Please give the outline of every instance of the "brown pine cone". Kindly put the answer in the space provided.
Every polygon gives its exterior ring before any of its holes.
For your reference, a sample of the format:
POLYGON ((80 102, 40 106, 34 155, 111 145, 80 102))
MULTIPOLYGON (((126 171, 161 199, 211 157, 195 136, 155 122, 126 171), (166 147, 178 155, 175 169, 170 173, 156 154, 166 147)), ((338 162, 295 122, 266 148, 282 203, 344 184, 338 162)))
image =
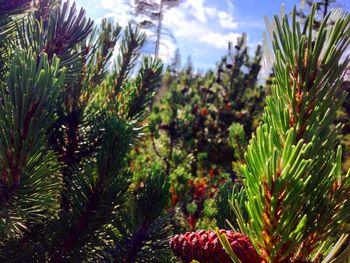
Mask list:
MULTIPOLYGON (((201 230, 194 232, 187 232, 184 234, 176 235, 170 239, 170 246, 177 257, 186 263, 196 260, 202 263, 210 262, 231 263, 230 257, 225 252, 215 232, 211 230, 201 230)), ((228 230, 220 230, 220 233, 224 233, 227 237, 236 256, 244 263, 260 263, 262 260, 251 243, 249 238, 239 233, 228 230)))

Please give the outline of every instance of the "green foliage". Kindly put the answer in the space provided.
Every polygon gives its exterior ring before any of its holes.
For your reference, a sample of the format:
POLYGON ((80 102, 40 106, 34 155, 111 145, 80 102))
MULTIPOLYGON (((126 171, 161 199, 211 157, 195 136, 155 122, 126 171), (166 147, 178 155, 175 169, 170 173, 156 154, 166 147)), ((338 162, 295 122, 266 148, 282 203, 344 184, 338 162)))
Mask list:
POLYGON ((26 224, 33 221, 38 224, 43 222, 57 213, 58 203, 57 199, 60 192, 60 166, 52 152, 45 148, 46 128, 53 123, 54 105, 64 80, 64 74, 58 72, 59 59, 55 57, 50 65, 46 54, 40 58, 30 50, 26 51, 16 50, 8 73, 6 82, 1 82, 0 98, 1 128, 0 140, 1 150, 0 157, 2 178, 0 191, 1 207, 0 213, 2 221, 0 228, 1 244, 8 239, 18 239, 27 229, 26 224))
POLYGON ((1 0, 0 3, 0 80, 5 80, 4 75, 7 69, 8 71, 8 66, 7 62, 11 59, 11 51, 8 47, 8 44, 15 39, 13 32, 15 31, 16 27, 16 23, 18 23, 16 17, 20 16, 28 10, 30 6, 29 5, 30 0, 9 1, 5 0, 1 0))
MULTIPOLYGON (((316 0, 318 1, 310 0, 303 0, 305 1, 301 1, 301 7, 297 12, 296 10, 296 15, 302 20, 306 20, 308 16, 306 11, 311 11, 314 5, 316 6, 314 23, 313 25, 313 29, 317 31, 320 27, 323 18, 330 12, 332 8, 336 7, 335 2, 336 4, 336 0, 316 0)), ((331 18, 328 22, 329 25, 334 25, 334 20, 333 22, 331 18)))
POLYGON ((168 222, 168 216, 164 213, 164 209, 168 202, 169 192, 169 180, 165 177, 164 172, 160 169, 156 167, 148 171, 143 171, 144 174, 148 174, 144 181, 144 185, 134 189, 133 205, 133 211, 125 211, 122 218, 113 226, 117 229, 113 233, 114 240, 116 248, 112 254, 116 260, 126 262, 166 262, 170 257, 168 249, 169 235, 169 231, 171 227, 168 222))
MULTIPOLYGON (((268 23, 275 59, 275 78, 272 88, 272 94, 268 97, 264 115, 264 121, 258 128, 248 146, 245 156, 245 163, 241 168, 244 178, 243 182, 247 200, 246 209, 248 216, 244 229, 266 262, 283 262, 287 260, 312 260, 312 262, 321 262, 341 236, 342 232, 346 232, 349 221, 349 203, 347 198, 349 194, 349 172, 345 175, 341 175, 341 148, 337 146, 336 136, 339 126, 334 130, 330 127, 336 116, 336 112, 346 96, 341 86, 345 69, 349 62, 349 56, 341 63, 341 57, 350 44, 349 14, 342 14, 331 28, 326 27, 330 14, 324 18, 317 33, 313 31, 316 5, 315 4, 303 28, 296 19, 296 11, 294 10, 291 21, 284 15, 279 19, 276 15, 272 26, 268 23)), ((334 259, 338 254, 334 252, 325 262, 341 262, 334 259)), ((338 242, 337 249, 341 247, 338 242)))
POLYGON ((230 126, 229 130, 231 141, 231 145, 232 143, 234 150, 235 148, 235 156, 236 160, 243 160, 244 151, 246 147, 246 140, 244 132, 244 126, 238 123, 234 123, 230 126))
MULTIPOLYGON (((331 13, 326 15, 315 31, 317 4, 302 25, 297 21, 295 9, 291 20, 287 16, 277 17, 269 28, 275 62, 271 93, 267 100, 263 119, 259 118, 263 105, 264 90, 257 83, 262 53, 259 46, 253 58, 249 58, 245 34, 234 46, 230 43, 228 53, 218 64, 217 71, 195 74, 190 63, 181 71, 178 59, 162 74, 162 63, 157 59, 141 56, 141 49, 146 40, 145 34, 130 25, 124 29, 104 19, 98 27, 69 1, 50 0, 30 1, 0 1, 0 262, 174 262, 168 247, 169 236, 173 230, 219 227, 236 229, 248 236, 265 262, 343 262, 348 256, 350 172, 343 176, 341 167, 342 151, 337 142, 339 127, 332 125, 345 98, 343 76, 350 58, 342 56, 350 44, 350 14, 342 14, 330 28, 331 13), (162 90, 150 116, 155 93, 162 90), (119 49, 115 61, 111 61, 116 45, 119 49), (260 125, 248 144, 248 139, 261 120, 260 125)), ((237 259, 227 239, 217 234, 233 261, 237 259)))
MULTIPOLYGON (((349 92, 350 88, 350 84, 349 79, 348 80, 343 82, 343 86, 346 91, 347 89, 347 96, 345 100, 342 108, 337 114, 337 121, 341 122, 343 125, 341 132, 341 135, 340 140, 343 147, 343 153, 344 151, 343 160, 344 158, 343 165, 343 170, 346 171, 350 168, 350 117, 349 119, 350 113, 350 103, 349 105, 350 97, 349 92)), ((348 70, 348 75, 349 73, 349 67, 348 70)))
POLYGON ((192 175, 196 177, 202 173, 209 172, 210 166, 216 166, 220 170, 228 173, 231 169, 231 163, 234 159, 228 133, 229 126, 235 121, 243 123, 247 136, 254 128, 253 119, 261 109, 259 103, 263 95, 262 88, 257 86, 256 82, 261 60, 260 48, 257 49, 254 59, 250 61, 244 35, 234 48, 230 48, 228 53, 220 62, 216 72, 209 71, 203 76, 197 75, 188 67, 179 72, 170 68, 164 78, 164 85, 168 90, 159 105, 155 107, 154 114, 151 118, 154 136, 159 147, 159 154, 164 157, 169 173, 173 167, 177 167, 184 159, 190 162, 192 175), (183 152, 180 157, 176 159, 176 150, 180 146, 183 152), (200 168, 205 168, 202 172, 200 168))
POLYGON ((133 175, 127 160, 130 149, 142 136, 154 92, 159 86, 162 69, 161 61, 146 57, 140 58, 140 51, 146 36, 133 27, 127 27, 123 37, 119 42, 119 54, 111 71, 110 62, 121 31, 120 27, 106 20, 94 28, 91 20, 86 17, 83 9, 79 10, 67 1, 41 0, 25 6, 24 1, 0 1, 1 34, 0 39, 1 58, 0 101, 0 171, 0 262, 114 262, 125 256, 119 251, 130 251, 130 262, 144 262, 150 259, 166 261, 168 257, 168 236, 172 229, 167 225, 168 217, 162 212, 169 201, 169 182, 162 172, 155 168, 143 171, 146 180, 142 188, 136 188, 131 181, 133 175), (140 234, 142 238, 135 242, 131 241, 140 234), (139 58, 142 62, 137 69, 139 58))
POLYGON ((228 229, 232 227, 236 230, 241 230, 243 233, 242 228, 241 221, 245 222, 247 218, 247 213, 245 207, 245 203, 247 198, 245 191, 243 187, 230 181, 229 180, 226 184, 221 187, 216 199, 218 212, 216 218, 217 226, 221 229, 228 229))
POLYGON ((158 99, 155 103, 152 114, 149 119, 150 123, 150 137, 134 152, 138 154, 132 161, 136 170, 144 159, 161 164, 165 172, 171 180, 172 203, 175 220, 179 222, 186 221, 184 228, 194 228, 198 219, 204 217, 208 219, 201 222, 214 222, 210 226, 215 226, 215 213, 208 210, 216 210, 216 208, 206 209, 205 200, 215 196, 219 187, 229 177, 235 177, 237 172, 232 172, 232 162, 237 161, 245 149, 245 141, 258 123, 258 113, 262 111, 262 99, 264 95, 262 87, 257 85, 257 79, 260 68, 261 54, 260 47, 258 47, 252 59, 249 58, 245 35, 243 35, 235 46, 231 45, 226 56, 221 59, 215 72, 210 70, 204 74, 197 74, 193 71, 190 61, 182 70, 178 56, 165 73, 158 99), (238 137, 239 141, 230 141, 230 127, 233 122, 241 123, 243 126, 238 137))
POLYGON ((92 252, 91 247, 93 241, 99 246, 103 245, 99 239, 104 232, 103 226, 112 223, 119 209, 125 204, 125 194, 129 185, 128 172, 124 170, 124 157, 128 150, 128 143, 130 140, 130 132, 128 126, 122 122, 112 118, 106 121, 106 133, 103 137, 100 149, 95 159, 86 163, 83 168, 76 171, 69 183, 69 191, 65 192, 67 202, 70 209, 62 211, 58 220, 53 222, 49 227, 53 230, 51 234, 51 241, 47 246, 53 245, 49 259, 50 262, 60 262, 62 258, 66 258, 74 262, 83 260, 87 257, 96 260, 101 256, 98 255, 100 248, 98 246, 92 252), (91 243, 86 246, 86 242, 91 243))
MULTIPOLYGON (((296 15, 301 21, 301 23, 306 23, 307 13, 311 12, 313 4, 316 4, 315 16, 313 28, 316 32, 319 30, 323 18, 330 12, 330 16, 327 22, 327 26, 330 27, 334 25, 338 16, 338 12, 333 10, 337 10, 339 11, 343 9, 342 5, 339 5, 336 0, 319 0, 315 1, 311 0, 307 0, 301 2, 301 8, 297 11, 296 15)), ((343 163, 343 170, 346 171, 350 168, 349 147, 350 143, 350 139, 349 135, 350 131, 349 126, 350 126, 349 113, 350 115, 349 97, 349 92, 347 92, 347 97, 344 101, 342 106, 337 112, 337 117, 334 123, 342 123, 343 126, 340 131, 338 138, 344 150, 343 163)), ((343 90, 349 91, 349 78, 345 78, 342 84, 344 86, 343 90)), ((347 71, 350 72, 348 66, 347 71)))

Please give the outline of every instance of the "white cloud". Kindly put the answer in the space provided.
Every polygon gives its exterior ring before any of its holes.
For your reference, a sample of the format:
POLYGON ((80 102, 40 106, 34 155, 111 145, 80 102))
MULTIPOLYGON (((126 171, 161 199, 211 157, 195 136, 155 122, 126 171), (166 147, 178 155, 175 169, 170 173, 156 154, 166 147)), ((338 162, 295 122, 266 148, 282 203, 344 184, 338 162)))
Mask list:
MULTIPOLYGON (((185 0, 180 6, 167 10, 164 15, 163 23, 164 27, 170 30, 179 43, 189 43, 192 47, 206 45, 211 48, 222 49, 227 49, 229 41, 235 42, 237 38, 240 34, 230 31, 237 28, 237 23, 232 15, 227 12, 216 9, 218 7, 206 5, 205 0, 185 0)), ((130 14, 132 1, 130 0, 99 0, 100 4, 107 12, 106 17, 113 17, 120 25, 124 26, 134 17, 130 14)), ((160 48, 160 57, 166 61, 172 56, 178 45, 169 39, 163 38, 160 48)))
POLYGON ((199 21, 203 23, 204 23, 207 21, 206 16, 204 5, 204 0, 191 0, 183 3, 183 7, 184 7, 199 21))
POLYGON ((236 33, 223 34, 212 32, 211 33, 203 36, 198 40, 209 45, 220 49, 224 49, 228 48, 228 43, 231 42, 235 43, 237 40, 241 35, 242 34, 236 33))
POLYGON ((163 40, 160 46, 159 51, 159 57, 164 61, 167 63, 168 62, 174 57, 175 52, 177 48, 177 44, 172 41, 168 40, 163 40))
POLYGON ((227 33, 222 31, 226 29, 232 29, 237 28, 237 24, 233 19, 233 17, 224 11, 220 11, 215 7, 211 7, 209 6, 200 8, 198 9, 203 10, 206 18, 203 23, 203 19, 197 19, 190 16, 192 15, 186 12, 188 6, 184 5, 181 7, 169 10, 164 17, 164 24, 172 29, 173 33, 176 38, 191 40, 195 43, 203 43, 215 48, 222 49, 226 49, 229 41, 235 42, 237 38, 240 34, 231 32, 227 33), (208 21, 208 17, 213 20, 208 21))
POLYGON ((234 8, 233 1, 234 0, 227 0, 227 3, 230 9, 233 9, 234 8))
POLYGON ((123 1, 114 0, 116 1, 101 0, 100 2, 102 7, 106 9, 112 9, 115 5, 120 4, 124 4, 124 1, 122 0, 123 1))
POLYGON ((204 10, 205 8, 205 12, 209 17, 213 18, 217 15, 218 11, 216 7, 211 6, 209 7, 205 7, 204 10))
POLYGON ((100 0, 100 3, 103 8, 109 11, 109 12, 104 16, 109 18, 110 17, 115 19, 115 22, 119 23, 122 27, 128 24, 132 17, 130 13, 131 9, 130 1, 126 0, 100 0))
POLYGON ((163 22, 165 26, 169 27, 172 31, 175 37, 183 37, 196 38, 201 35, 206 33, 211 30, 206 26, 206 23, 203 23, 196 19, 189 18, 182 8, 177 9, 171 9, 165 14, 163 22))
POLYGON ((226 12, 222 11, 219 11, 218 14, 219 21, 220 25, 224 28, 231 29, 236 29, 238 27, 238 23, 234 21, 233 17, 226 12))

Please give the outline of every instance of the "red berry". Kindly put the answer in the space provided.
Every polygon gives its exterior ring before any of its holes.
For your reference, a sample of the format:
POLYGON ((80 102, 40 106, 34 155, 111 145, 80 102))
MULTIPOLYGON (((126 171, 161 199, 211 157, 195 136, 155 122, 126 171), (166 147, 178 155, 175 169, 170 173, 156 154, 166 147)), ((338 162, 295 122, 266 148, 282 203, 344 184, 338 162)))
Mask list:
POLYGON ((192 179, 188 179, 187 183, 190 187, 191 186, 193 185, 193 180, 192 179))
POLYGON ((209 174, 211 178, 213 178, 215 174, 214 170, 211 168, 209 174))
POLYGON ((193 198, 196 200, 198 200, 200 199, 205 195, 207 187, 207 183, 205 179, 199 179, 194 181, 194 194, 193 198))
POLYGON ((188 217, 187 221, 191 229, 193 229, 195 227, 197 220, 195 216, 193 215, 192 215, 188 217))
POLYGON ((208 113, 209 113, 207 108, 205 107, 203 107, 200 112, 200 115, 204 117, 208 115, 208 113))

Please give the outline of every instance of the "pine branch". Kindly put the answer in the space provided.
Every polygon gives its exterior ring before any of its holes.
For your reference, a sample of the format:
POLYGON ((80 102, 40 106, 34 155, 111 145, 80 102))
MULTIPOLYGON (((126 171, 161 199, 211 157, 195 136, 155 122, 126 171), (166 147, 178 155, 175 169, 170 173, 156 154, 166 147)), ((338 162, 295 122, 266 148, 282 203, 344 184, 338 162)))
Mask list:
MULTIPOLYGON (((0 206, 0 220, 6 224, 0 226, 0 258, 21 261, 25 260, 43 262, 60 262, 69 260, 73 262, 101 260, 112 241, 106 230, 122 213, 125 206, 130 175, 126 167, 126 154, 144 119, 146 109, 158 84, 161 71, 161 62, 146 59, 135 79, 130 78, 146 36, 137 30, 128 28, 122 41, 117 65, 112 74, 108 73, 109 62, 118 39, 120 27, 105 21, 92 34, 92 21, 86 18, 83 10, 77 12, 75 5, 56 0, 43 0, 34 2, 35 10, 15 23, 11 33, 15 41, 4 44, 13 62, 0 60, 11 66, 3 72, 9 81, 0 83, 0 126, 0 169, 0 197, 3 201, 0 206), (57 154, 47 148, 48 136, 50 146, 57 154), (95 98, 101 95, 109 94, 101 100, 95 98), (105 108, 106 98, 114 98, 106 103, 110 105, 105 108)), ((160 228, 164 233, 165 218, 152 218, 152 222, 148 222, 147 238, 160 236, 160 228)), ((134 253, 147 253, 159 258, 154 250, 167 248, 167 240, 163 239, 159 244, 135 246, 134 253)))
POLYGON ((0 142, 2 150, 0 154, 1 172, 0 189, 0 195, 2 202, 0 213, 5 224, 1 228, 0 235, 4 238, 16 237, 28 229, 25 224, 38 223, 52 216, 56 213, 58 194, 60 190, 59 169, 60 167, 53 153, 46 149, 46 129, 52 124, 55 104, 59 91, 63 84, 64 74, 59 73, 59 61, 55 56, 50 65, 46 54, 42 54, 39 61, 36 54, 31 51, 24 51, 16 50, 6 83, 1 83, 0 98, 1 126, 0 142))
POLYGON ((121 31, 121 27, 117 25, 114 26, 110 20, 103 19, 101 23, 100 27, 96 27, 92 33, 89 40, 86 44, 85 48, 88 54, 87 60, 85 64, 86 68, 86 76, 84 79, 84 84, 90 86, 91 89, 100 84, 104 79, 107 76, 109 64, 111 59, 121 31))
POLYGON ((123 38, 120 44, 120 52, 117 58, 117 62, 114 68, 114 73, 115 81, 113 89, 113 94, 115 98, 121 90, 124 83, 132 68, 134 68, 136 61, 140 54, 140 50, 144 43, 146 38, 145 34, 140 32, 139 29, 132 29, 131 24, 125 29, 123 38))
POLYGON ((169 253, 168 246, 169 235, 171 231, 171 227, 167 224, 168 217, 162 213, 169 200, 169 183, 168 179, 160 168, 153 167, 150 171, 144 170, 148 175, 143 186, 135 190, 134 208, 133 211, 125 211, 121 219, 114 224, 117 231, 112 234, 115 244, 115 248, 112 254, 116 262, 123 262, 127 263, 138 262, 163 262, 169 253), (130 223, 124 225, 122 221, 130 223))
POLYGON ((80 42, 91 32, 92 28, 93 22, 85 17, 85 12, 82 8, 77 14, 76 6, 74 2, 70 7, 69 0, 63 3, 61 8, 54 10, 58 13, 52 15, 52 21, 50 24, 54 25, 55 29, 50 37, 49 35, 50 40, 47 44, 44 50, 50 58, 53 54, 62 55, 68 50, 73 47, 80 42))
POLYGON ((16 39, 15 34, 16 17, 20 16, 28 10, 30 6, 29 0, 13 1, 4 1, 6 0, 0 2, 0 80, 6 80, 4 75, 6 71, 7 72, 11 56, 11 49, 9 49, 9 43, 16 39))
POLYGON ((336 132, 330 128, 335 118, 335 113, 342 103, 345 96, 341 86, 345 68, 349 61, 348 56, 343 63, 339 60, 350 43, 349 14, 343 14, 331 29, 326 27, 329 15, 323 21, 317 34, 313 35, 313 24, 316 6, 314 6, 304 30, 296 20, 296 10, 294 9, 291 25, 287 16, 279 18, 275 15, 272 33, 274 54, 276 61, 274 66, 276 79, 272 88, 272 95, 268 97, 264 117, 264 123, 257 129, 256 134, 250 142, 245 156, 246 164, 242 166, 242 170, 247 197, 248 233, 257 249, 266 262, 278 262, 304 260, 309 260, 311 255, 323 244, 323 248, 320 253, 326 253, 342 231, 342 225, 348 223, 350 218, 344 214, 349 205, 346 196, 348 196, 349 175, 343 176, 339 172, 341 151, 336 152, 336 132))
POLYGON ((139 52, 146 37, 137 30, 135 31, 128 27, 121 42, 121 50, 117 60, 118 64, 114 69, 113 73, 106 78, 92 96, 94 96, 92 106, 95 102, 101 107, 120 118, 127 120, 133 127, 133 134, 134 142, 138 140, 142 135, 142 131, 145 126, 144 121, 156 90, 160 84, 162 65, 159 60, 154 60, 148 57, 143 58, 143 62, 134 80, 130 78, 126 81, 131 71, 135 66, 136 61, 139 56, 139 52))
MULTIPOLYGON (((87 242, 94 242, 93 238, 103 231, 103 226, 111 221, 114 216, 114 212, 124 203, 124 194, 128 187, 128 179, 127 174, 124 170, 124 159, 128 149, 130 133, 128 128, 123 122, 110 118, 106 123, 104 139, 95 163, 86 163, 85 168, 80 171, 72 177, 71 190, 66 193, 69 204, 70 210, 61 212, 60 220, 52 225, 52 229, 54 229, 54 242, 55 246, 49 258, 48 262, 60 262, 65 259, 73 256, 77 257, 79 256, 74 254, 81 250, 87 242)), ((84 257, 85 253, 89 253, 89 251, 82 251, 79 257, 84 257)))
POLYGON ((160 60, 145 57, 142 64, 141 68, 136 78, 135 83, 135 87, 133 91, 130 91, 135 95, 131 95, 131 99, 128 107, 129 108, 128 113, 127 119, 134 119, 143 120, 147 116, 149 105, 153 98, 154 94, 160 86, 162 67, 160 60))
POLYGON ((59 2, 51 0, 49 1, 41 1, 35 5, 38 9, 32 14, 26 18, 30 22, 18 26, 17 32, 18 36, 17 40, 12 46, 20 46, 24 49, 33 48, 39 55, 42 51, 48 54, 50 60, 54 54, 60 57, 60 66, 67 68, 66 79, 66 83, 76 83, 79 81, 82 67, 82 58, 83 53, 78 47, 91 32, 93 24, 92 20, 86 18, 84 8, 78 12, 74 2, 71 6, 69 1, 59 2))

